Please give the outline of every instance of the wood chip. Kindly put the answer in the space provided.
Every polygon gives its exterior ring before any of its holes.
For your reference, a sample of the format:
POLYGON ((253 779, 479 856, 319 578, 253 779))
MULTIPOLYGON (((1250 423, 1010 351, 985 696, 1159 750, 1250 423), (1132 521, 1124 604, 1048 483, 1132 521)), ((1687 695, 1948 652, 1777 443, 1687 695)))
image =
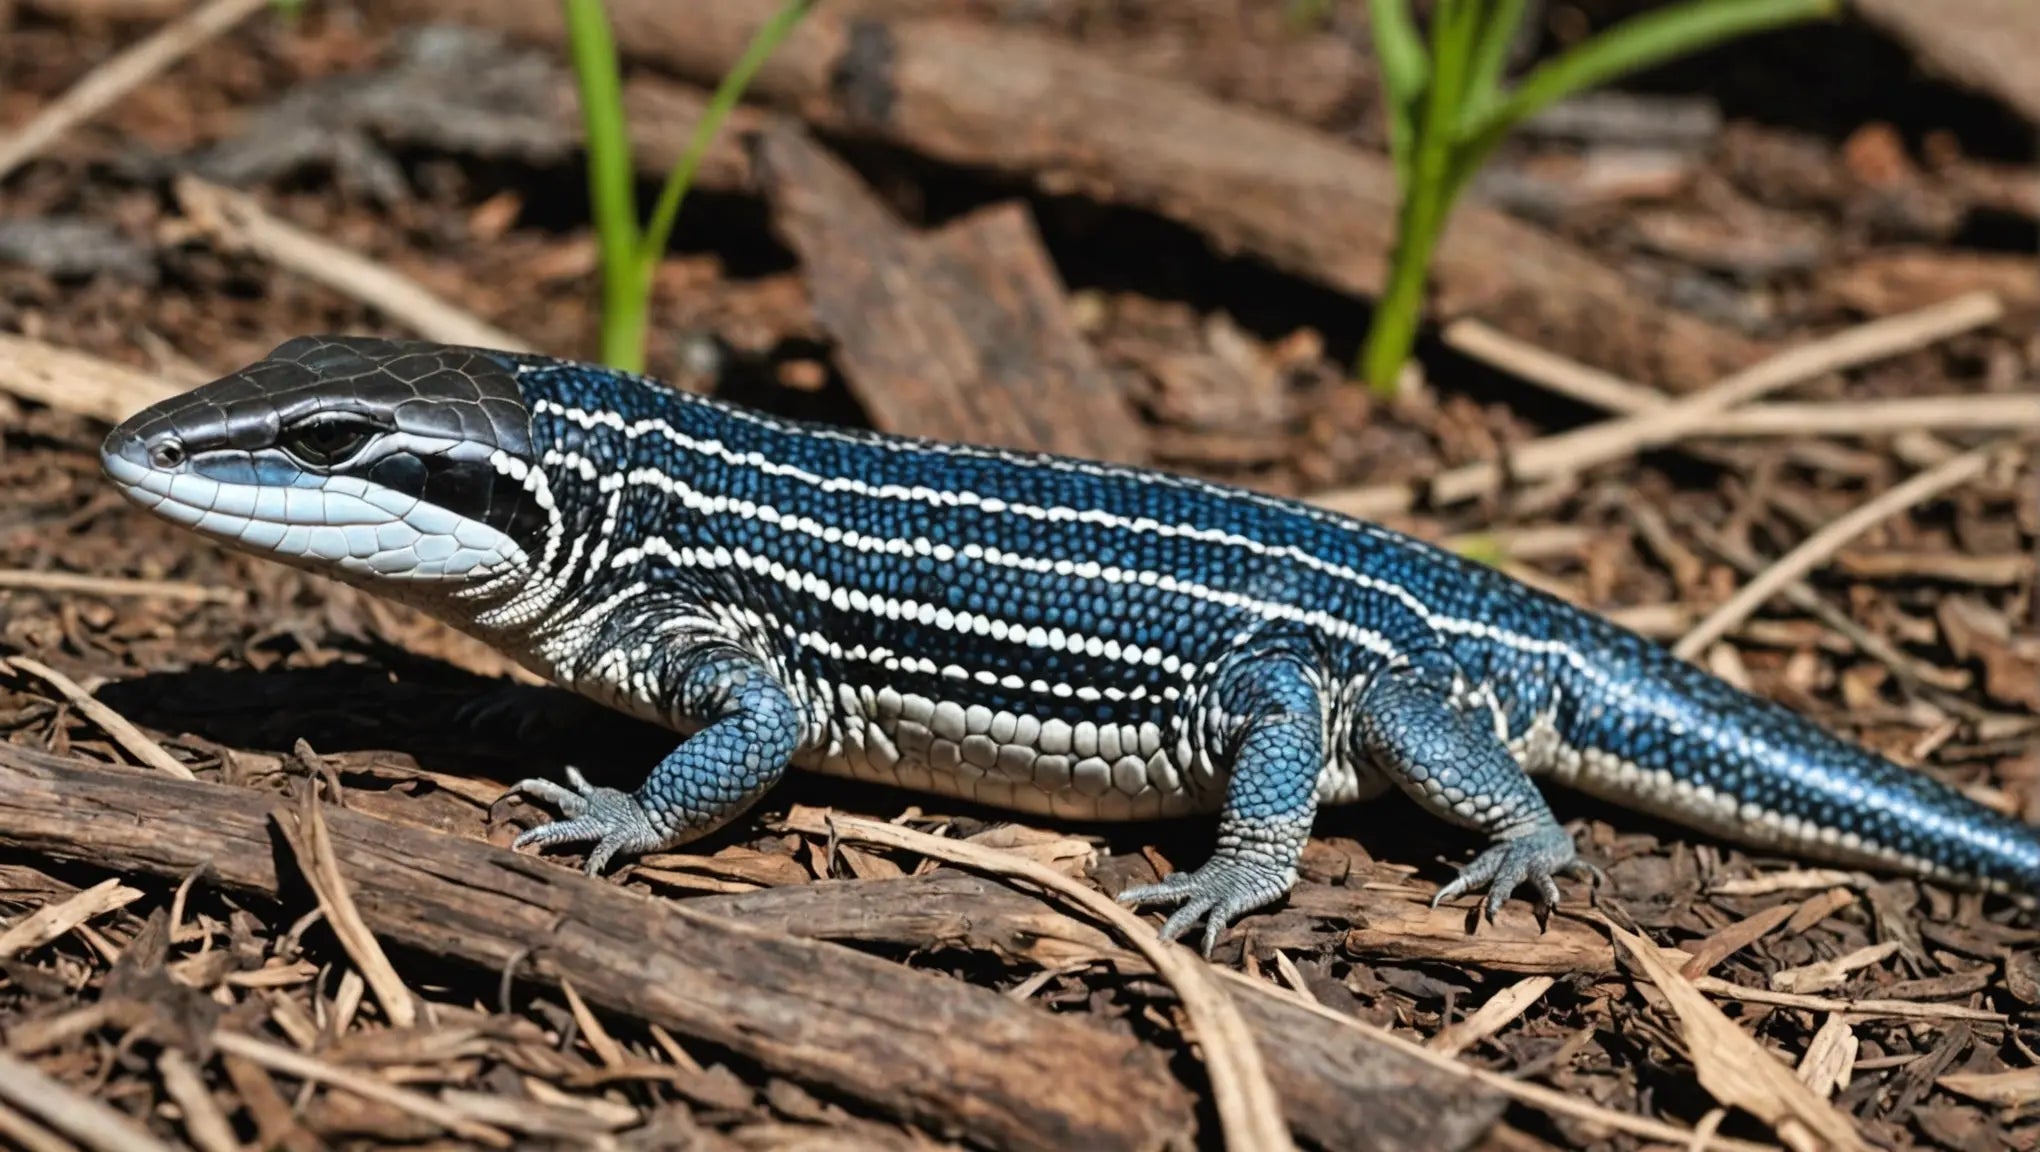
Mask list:
POLYGON ((1703 1088, 1723 1104, 1744 1109, 1773 1128, 1784 1143, 1799 1152, 1828 1148, 1837 1152, 1869 1152, 1851 1121, 1798 1079, 1768 1051, 1721 1012, 1647 940, 1610 923, 1607 930, 1672 1005, 1703 1088))
POLYGON ((1728 958, 1769 933, 1791 918, 1796 910, 1796 905, 1786 904, 1769 908, 1727 926, 1688 947, 1691 957, 1680 969, 1682 975, 1689 979, 1706 974, 1728 958))
POLYGON ((833 336, 849 383, 878 429, 899 434, 1051 452, 1115 462, 1141 462, 1145 457, 1146 428, 1069 317, 1064 292, 1026 211, 1014 205, 979 213, 932 235, 916 235, 895 219, 847 167, 799 130, 781 123, 764 131, 755 153, 776 227, 800 256, 818 320, 833 336))
POLYGON ((1899 951, 1902 945, 1899 941, 1893 940, 1861 948, 1839 957, 1774 973, 1770 979, 1772 989, 1781 992, 1807 994, 1825 991, 1842 985, 1853 972, 1881 962, 1899 951))
POLYGON ((9 958, 62 937, 92 919, 132 903, 143 895, 140 890, 123 885, 117 878, 110 878, 59 902, 48 904, 13 924, 0 934, 0 958, 9 958))
POLYGON ((1475 1013, 1434 1035, 1426 1046, 1445 1055, 1455 1056, 1500 1031, 1534 1005, 1556 982, 1551 976, 1533 976, 1522 979, 1496 993, 1475 1013))
POLYGON ((2007 1107, 2028 1106, 2040 1101, 2040 1068, 2028 1068, 1996 1073, 1959 1073, 1942 1076, 1935 1081, 1938 1086, 1961 1095, 1987 1103, 2007 1107))
POLYGON ((1829 1013, 1810 1042, 1795 1074, 1814 1092, 1825 1098, 1848 1086, 1852 1069, 1860 1044, 1845 1013, 1829 1013))

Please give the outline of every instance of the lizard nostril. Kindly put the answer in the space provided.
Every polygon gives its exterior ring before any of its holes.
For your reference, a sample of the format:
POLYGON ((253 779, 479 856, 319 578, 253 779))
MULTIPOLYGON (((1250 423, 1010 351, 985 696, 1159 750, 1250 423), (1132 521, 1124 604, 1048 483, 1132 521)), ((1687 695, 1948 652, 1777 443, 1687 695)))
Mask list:
POLYGON ((186 454, 183 445, 175 439, 165 439, 151 446, 148 453, 151 464, 155 467, 163 469, 171 469, 179 467, 185 462, 186 454))

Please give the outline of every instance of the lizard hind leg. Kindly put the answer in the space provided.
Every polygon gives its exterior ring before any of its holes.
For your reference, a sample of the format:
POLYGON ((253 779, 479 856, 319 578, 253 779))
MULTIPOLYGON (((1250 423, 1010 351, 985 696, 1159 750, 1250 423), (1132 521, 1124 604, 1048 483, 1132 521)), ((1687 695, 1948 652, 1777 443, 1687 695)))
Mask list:
POLYGON ((1118 900, 1129 905, 1172 904, 1176 907, 1159 931, 1164 939, 1175 939, 1203 920, 1202 951, 1208 957, 1223 930, 1238 916, 1282 898, 1294 886, 1304 846, 1314 822, 1319 778, 1325 763, 1324 706, 1321 690, 1308 664, 1291 654, 1279 653, 1254 658, 1234 668, 1217 691, 1215 705, 1242 719, 1213 857, 1198 869, 1173 873, 1160 883, 1124 890, 1118 900))
POLYGON ((1400 788, 1426 810, 1450 822, 1486 833, 1494 841, 1434 896, 1433 906, 1468 892, 1486 890, 1485 914, 1491 921, 1515 890, 1528 883, 1548 907, 1559 903, 1556 875, 1591 876, 1591 866, 1577 857, 1574 842, 1553 817, 1541 793, 1495 731, 1489 715, 1457 704, 1450 674, 1425 665, 1410 664, 1383 671, 1367 686, 1359 701, 1356 731, 1363 753, 1400 788))

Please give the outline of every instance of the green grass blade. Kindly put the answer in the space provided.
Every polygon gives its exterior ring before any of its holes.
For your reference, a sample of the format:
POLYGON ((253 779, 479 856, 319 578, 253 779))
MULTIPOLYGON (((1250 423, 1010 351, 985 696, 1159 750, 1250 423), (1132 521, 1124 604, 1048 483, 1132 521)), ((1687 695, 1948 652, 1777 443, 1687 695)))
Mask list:
POLYGON ((813 0, 787 0, 769 22, 759 28, 746 50, 717 87, 688 146, 668 176, 640 243, 640 259, 647 277, 664 251, 679 210, 709 144, 752 80, 775 49, 791 33, 812 6, 813 0))
POLYGON ((1498 98, 1510 48, 1519 34, 1526 12, 1527 0, 1498 0, 1495 10, 1484 17, 1475 48, 1474 61, 1467 81, 1463 115, 1475 118, 1495 103, 1498 98))
POLYGON ((642 367, 641 338, 633 348, 632 328, 642 332, 642 321, 630 318, 643 307, 638 300, 638 227, 634 177, 622 101, 618 58, 602 0, 563 0, 584 125, 588 190, 601 258, 603 285, 602 359, 612 366, 632 371, 642 367))
POLYGON ((1410 183, 1410 164, 1415 145, 1418 109, 1423 99, 1430 72, 1425 46, 1416 28, 1406 0, 1369 0, 1370 27, 1387 103, 1391 153, 1399 181, 1405 189, 1410 183))
POLYGON ((1472 117, 1462 128, 1459 143, 1474 166, 1515 126, 1560 99, 1649 67, 1745 35, 1839 13, 1841 0, 1690 0, 1635 16, 1604 31, 1532 71, 1517 88, 1494 105, 1472 117))

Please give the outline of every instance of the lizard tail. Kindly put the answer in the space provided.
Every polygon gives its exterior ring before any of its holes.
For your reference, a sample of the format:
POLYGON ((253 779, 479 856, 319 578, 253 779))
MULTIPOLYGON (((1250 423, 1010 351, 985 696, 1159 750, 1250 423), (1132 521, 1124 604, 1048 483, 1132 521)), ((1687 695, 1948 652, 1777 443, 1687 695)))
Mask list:
POLYGON ((1986 807, 1931 778, 1836 737, 1784 706, 1740 691, 1641 640, 1622 635, 1607 638, 1622 650, 1596 666, 1634 669, 1616 684, 1573 668, 1572 705, 1562 704, 1558 724, 1564 743, 1551 774, 1561 782, 1652 814, 1756 847, 1839 863, 1892 870, 2029 898, 2040 897, 2040 830, 1986 807))

